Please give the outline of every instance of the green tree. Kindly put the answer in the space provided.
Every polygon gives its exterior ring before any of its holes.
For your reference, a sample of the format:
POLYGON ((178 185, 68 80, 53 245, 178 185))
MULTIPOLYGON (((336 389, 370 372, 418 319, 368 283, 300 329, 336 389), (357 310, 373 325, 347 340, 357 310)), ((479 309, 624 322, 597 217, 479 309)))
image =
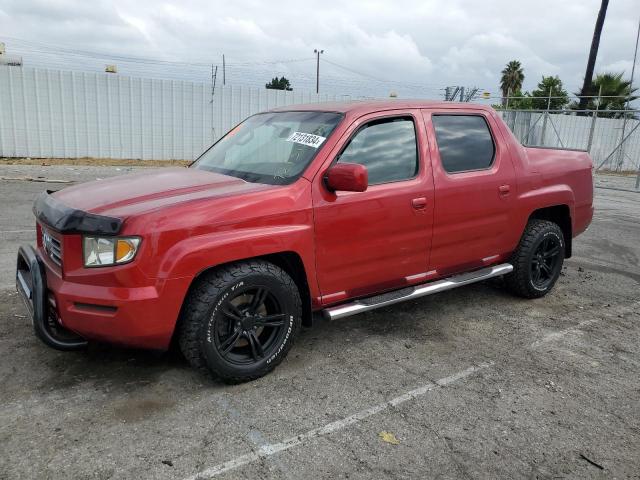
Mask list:
POLYGON ((524 73, 520 62, 516 60, 509 61, 503 70, 502 69, 501 76, 500 86, 502 93, 502 104, 504 107, 507 103, 507 96, 515 94, 521 90, 524 79, 524 73))
MULTIPOLYGON (((619 118, 623 117, 623 113, 610 110, 624 110, 628 99, 631 103, 639 97, 634 95, 638 88, 632 88, 630 80, 623 79, 624 72, 616 73, 610 72, 606 72, 597 75, 591 84, 596 96, 601 91, 601 98, 589 98, 584 108, 596 110, 596 106, 600 112, 599 117, 619 118)), ((576 109, 581 108, 581 103, 573 103, 572 108, 576 109)), ((633 116, 630 112, 627 116, 631 117, 633 116)))
POLYGON ((532 91, 532 108, 539 110, 546 110, 548 106, 550 110, 558 110, 563 108, 568 102, 568 93, 564 90, 562 82, 558 76, 543 76, 541 81, 538 84, 536 89, 532 91), (550 99, 549 97, 554 97, 550 99))
POLYGON ((283 76, 281 78, 275 77, 268 83, 265 85, 267 89, 271 89, 291 91, 293 90, 289 80, 283 76))
POLYGON ((508 105, 509 109, 524 110, 533 108, 532 100, 533 100, 529 92, 522 93, 521 91, 517 91, 514 93, 512 92, 510 96, 508 105))

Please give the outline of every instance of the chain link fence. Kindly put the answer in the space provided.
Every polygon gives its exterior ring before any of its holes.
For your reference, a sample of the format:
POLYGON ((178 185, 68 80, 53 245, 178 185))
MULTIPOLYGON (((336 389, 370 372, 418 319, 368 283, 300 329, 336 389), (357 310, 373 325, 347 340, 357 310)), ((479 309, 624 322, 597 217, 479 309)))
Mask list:
POLYGON ((596 109, 584 110, 568 109, 540 110, 508 108, 508 101, 505 107, 496 107, 505 122, 523 145, 582 150, 587 151, 593 159, 595 170, 599 173, 612 173, 636 177, 634 182, 630 182, 631 188, 640 189, 640 110, 632 108, 621 110, 600 110, 596 109))

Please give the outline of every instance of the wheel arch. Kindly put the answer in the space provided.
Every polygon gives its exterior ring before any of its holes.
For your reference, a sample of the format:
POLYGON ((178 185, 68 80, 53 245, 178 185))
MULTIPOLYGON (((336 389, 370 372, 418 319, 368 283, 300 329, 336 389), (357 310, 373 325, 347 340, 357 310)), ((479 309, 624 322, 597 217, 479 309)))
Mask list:
POLYGON ((182 316, 182 310, 191 292, 202 278, 211 271, 222 267, 243 262, 257 260, 263 260, 273 264, 281 268, 292 277, 299 291, 302 303, 302 324, 305 326, 311 326, 313 317, 312 310, 311 291, 308 283, 306 270, 301 256, 296 251, 282 251, 278 252, 232 260, 217 264, 208 266, 199 271, 192 279, 183 299, 179 315, 174 328, 170 344, 175 345, 177 339, 178 325, 182 316))
POLYGON ((572 236, 573 229, 572 224, 571 211, 568 205, 564 204, 560 204, 541 208, 535 210, 529 215, 528 220, 537 219, 550 221, 557 224, 562 231, 565 242, 565 258, 570 258, 572 254, 572 236))
POLYGON ((312 308, 311 291, 308 282, 308 278, 304 263, 299 254, 293 251, 285 251, 264 255, 256 258, 265 260, 276 265, 281 268, 291 276, 296 284, 301 297, 303 313, 302 322, 304 326, 312 326, 312 308))

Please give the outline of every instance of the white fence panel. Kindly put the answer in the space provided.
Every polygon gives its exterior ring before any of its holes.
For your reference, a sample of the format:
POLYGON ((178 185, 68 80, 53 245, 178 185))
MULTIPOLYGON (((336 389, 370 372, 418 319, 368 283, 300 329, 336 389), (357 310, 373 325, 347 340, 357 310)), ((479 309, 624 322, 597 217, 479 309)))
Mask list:
POLYGON ((0 66, 0 157, 75 158, 145 159, 164 160, 190 160, 195 158, 210 144, 235 125, 251 114, 277 106, 324 101, 339 101, 341 97, 297 91, 291 92, 235 86, 217 86, 212 99, 210 84, 170 80, 128 77, 114 74, 73 72, 67 71, 0 66))
MULTIPOLYGON (((191 160, 232 127, 251 114, 279 106, 326 101, 340 101, 348 97, 297 91, 292 92, 252 88, 243 86, 217 86, 213 98, 210 84, 171 80, 129 77, 116 74, 75 72, 6 66, 0 66, 0 157, 150 159, 157 160, 191 160)), ((588 148, 592 117, 552 113, 545 119, 544 113, 519 110, 510 110, 500 113, 521 142, 530 145, 584 149, 588 148)), ((621 141, 623 119, 597 118, 590 151, 596 165, 600 164, 621 141)), ((640 127, 625 143, 623 151, 614 154, 604 167, 625 170, 637 170, 640 157, 640 127)), ((631 132, 639 121, 629 119, 624 132, 631 132)))
MULTIPOLYGON (((545 122, 545 113, 526 110, 509 110, 499 112, 507 124, 511 128, 515 135, 524 145, 543 146, 554 148, 570 148, 586 150, 589 146, 589 136, 593 125, 593 134, 590 150, 590 154, 596 166, 600 165, 614 150, 620 143, 622 139, 623 125, 626 121, 621 118, 596 118, 594 126, 592 116, 580 116, 572 114, 564 114, 550 113, 545 122)), ((631 133, 622 148, 618 148, 607 161, 603 168, 618 170, 634 171, 638 169, 640 160, 640 127, 633 131, 640 121, 633 119, 627 119, 624 130, 626 135, 631 133)))

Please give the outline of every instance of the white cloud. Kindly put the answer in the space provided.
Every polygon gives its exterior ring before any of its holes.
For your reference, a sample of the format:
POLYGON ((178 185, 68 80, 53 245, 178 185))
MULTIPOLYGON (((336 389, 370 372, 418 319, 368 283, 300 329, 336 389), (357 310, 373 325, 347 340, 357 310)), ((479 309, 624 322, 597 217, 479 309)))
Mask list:
MULTIPOLYGON (((599 70, 605 72, 625 72, 625 77, 629 77, 631 72, 633 63, 632 60, 620 60, 615 62, 600 66, 599 70)), ((637 71, 638 65, 636 71, 637 71)))
MULTIPOLYGON (((416 84, 424 85, 425 95, 440 95, 438 88, 453 84, 476 85, 496 92, 500 73, 506 61, 520 59, 525 71, 525 89, 532 90, 543 75, 559 75, 571 92, 576 91, 581 83, 599 4, 599 0, 532 0, 522 1, 502 0, 468 1, 408 0, 390 1, 282 0, 278 3, 249 0, 230 2, 203 0, 166 0, 160 3, 153 0, 5 0, 1 8, 0 35, 79 49, 191 62, 219 63, 222 53, 226 53, 231 81, 263 83, 273 74, 288 74, 295 86, 313 87, 315 73, 313 48, 324 48, 323 58, 365 75, 361 76, 327 63, 321 65, 325 87, 335 89, 377 89, 380 95, 395 87, 387 82, 376 82, 373 78, 394 80, 400 89, 416 84), (240 69, 244 62, 309 58, 307 62, 282 62, 240 69)), ((601 42, 597 70, 630 70, 640 5, 637 0, 618 0, 610 3, 601 42)), ((5 39, 9 49, 21 48, 26 62, 47 61, 43 54, 30 53, 27 46, 5 39)), ((206 69, 200 69, 192 75, 207 75, 206 69)))

